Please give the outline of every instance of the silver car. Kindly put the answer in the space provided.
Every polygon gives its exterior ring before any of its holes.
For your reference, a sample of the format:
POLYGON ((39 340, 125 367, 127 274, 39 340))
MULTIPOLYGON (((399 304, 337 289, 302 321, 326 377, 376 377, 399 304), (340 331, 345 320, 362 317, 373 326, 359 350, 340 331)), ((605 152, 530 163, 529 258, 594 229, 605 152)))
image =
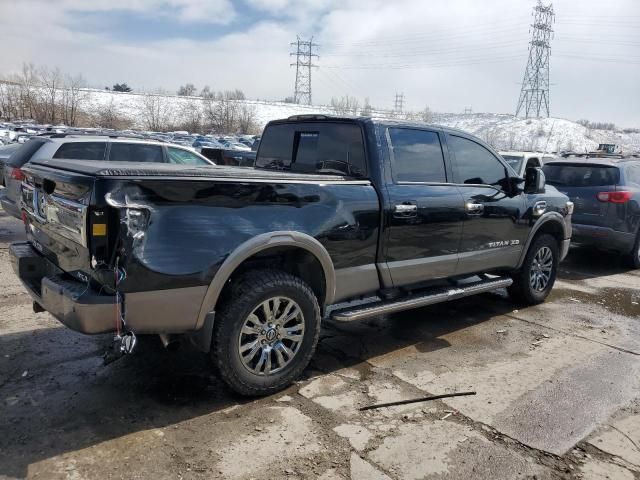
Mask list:
POLYGON ((55 134, 50 136, 34 137, 18 149, 7 161, 3 171, 5 188, 0 193, 0 203, 5 211, 17 218, 22 218, 19 204, 21 184, 24 177, 21 168, 32 159, 44 159, 59 158, 77 160, 168 163, 192 166, 210 166, 216 164, 192 149, 176 145, 150 140, 125 137, 94 135, 55 134))

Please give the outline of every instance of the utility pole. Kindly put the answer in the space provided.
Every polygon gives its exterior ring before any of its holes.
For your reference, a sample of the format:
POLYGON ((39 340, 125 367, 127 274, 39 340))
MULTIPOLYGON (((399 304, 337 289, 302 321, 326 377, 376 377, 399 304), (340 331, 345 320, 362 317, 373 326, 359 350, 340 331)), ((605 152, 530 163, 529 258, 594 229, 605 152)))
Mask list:
POLYGON ((399 93, 401 94, 396 93, 395 96, 394 108, 394 112, 398 113, 402 113, 403 111, 404 97, 404 93, 399 93))
POLYGON ((295 47, 295 51, 290 53, 290 56, 296 56, 296 62, 289 65, 296 67, 296 77, 294 93, 294 103, 312 105, 312 97, 311 74, 312 68, 318 66, 313 64, 313 59, 320 57, 312 52, 314 48, 319 46, 313 42, 313 36, 309 41, 301 40, 298 35, 296 42, 292 42, 290 45, 295 47))
POLYGON ((539 0, 533 11, 534 21, 532 25, 532 39, 529 44, 529 54, 515 116, 519 116, 523 111, 525 119, 531 116, 539 117, 543 116, 550 117, 549 89, 550 82, 549 77, 550 41, 553 33, 552 24, 556 21, 552 3, 546 6, 539 0))

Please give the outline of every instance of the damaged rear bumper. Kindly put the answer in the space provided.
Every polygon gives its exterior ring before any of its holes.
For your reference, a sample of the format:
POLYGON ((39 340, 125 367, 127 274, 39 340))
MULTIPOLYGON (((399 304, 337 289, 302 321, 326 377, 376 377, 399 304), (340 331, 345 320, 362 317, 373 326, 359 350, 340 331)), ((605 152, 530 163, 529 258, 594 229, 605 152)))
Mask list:
POLYGON ((111 332, 115 330, 117 318, 116 299, 114 295, 100 295, 94 291, 86 284, 66 277, 62 271, 44 257, 27 242, 11 243, 10 250, 10 256, 13 269, 27 289, 33 300, 50 313, 68 328, 87 334, 93 334, 111 332))

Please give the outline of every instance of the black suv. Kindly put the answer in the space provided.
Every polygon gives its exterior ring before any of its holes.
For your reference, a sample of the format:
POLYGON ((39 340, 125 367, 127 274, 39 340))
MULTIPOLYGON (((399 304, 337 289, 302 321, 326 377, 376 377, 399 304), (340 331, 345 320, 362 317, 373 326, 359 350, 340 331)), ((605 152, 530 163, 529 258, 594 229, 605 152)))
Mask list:
POLYGON ((640 246, 638 233, 640 221, 640 159, 607 157, 600 158, 580 157, 569 157, 564 159, 546 163, 543 169, 547 183, 554 186, 567 195, 574 202, 573 227, 572 239, 575 243, 595 246, 601 249, 615 251, 627 256, 633 267, 640 268, 640 246))

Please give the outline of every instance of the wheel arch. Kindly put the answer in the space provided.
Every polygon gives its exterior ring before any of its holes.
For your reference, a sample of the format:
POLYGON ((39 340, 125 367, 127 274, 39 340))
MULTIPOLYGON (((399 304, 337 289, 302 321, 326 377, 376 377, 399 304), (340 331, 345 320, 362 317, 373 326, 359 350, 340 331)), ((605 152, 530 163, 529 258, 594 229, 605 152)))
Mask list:
POLYGON ((528 237, 519 259, 517 267, 518 268, 522 267, 526 256, 533 241, 538 235, 545 233, 552 235, 557 240, 559 248, 561 246, 563 241, 567 238, 566 226, 565 225, 564 218, 559 212, 549 212, 542 215, 534 225, 528 237))
POLYGON ((206 321, 215 308, 226 285, 233 275, 244 271, 259 262, 275 258, 283 259, 286 265, 283 270, 297 275, 307 282, 317 296, 321 308, 325 305, 331 304, 335 295, 335 272, 332 260, 324 246, 317 240, 309 235, 300 232, 278 231, 258 235, 238 246, 225 260, 216 273, 207 290, 201 305, 195 329, 212 328, 213 320, 206 321), (309 267, 301 270, 300 265, 309 267), (318 273, 323 275, 319 279, 318 273))

